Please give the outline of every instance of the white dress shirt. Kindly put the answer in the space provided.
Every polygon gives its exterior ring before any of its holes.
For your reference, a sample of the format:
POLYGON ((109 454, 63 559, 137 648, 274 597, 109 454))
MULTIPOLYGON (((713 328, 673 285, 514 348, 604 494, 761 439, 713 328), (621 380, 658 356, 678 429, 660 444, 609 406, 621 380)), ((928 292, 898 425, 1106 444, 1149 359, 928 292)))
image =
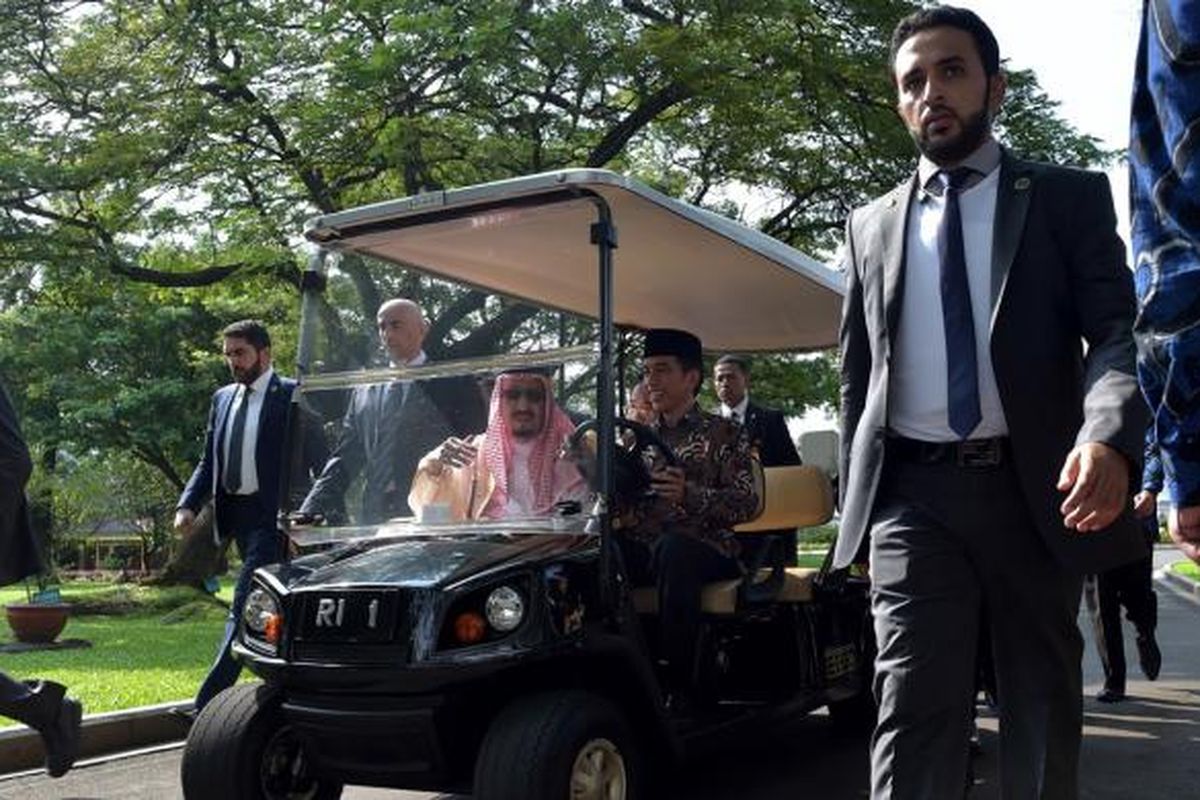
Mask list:
MULTIPOLYGON (((898 326, 890 361, 888 412, 889 430, 904 437, 929 441, 957 441, 960 437, 949 427, 947 371, 944 320, 942 312, 937 232, 945 206, 944 198, 923 190, 915 196, 908 215, 903 290, 898 326)), ((991 139, 962 164, 986 174, 959 194, 964 250, 974 326, 981 420, 967 438, 983 438, 1007 435, 1008 430, 995 379, 990 352, 991 265, 1000 155, 998 146, 991 139)), ((925 161, 919 172, 923 181, 932 178, 937 168, 925 161)))
MULTIPOLYGON (((269 366, 252 384, 242 441, 242 452, 240 488, 233 494, 248 495, 255 493, 260 489, 255 455, 259 425, 265 398, 274 370, 269 366)), ((240 384, 227 413, 222 445, 223 457, 222 464, 229 465, 229 449, 234 420, 242 403, 246 401, 246 387, 240 384)))
POLYGON ((736 412, 737 417, 737 421, 744 425, 746 421, 746 413, 749 401, 748 392, 737 405, 732 407, 728 406, 723 403, 721 405, 721 416, 728 419, 733 417, 736 412))

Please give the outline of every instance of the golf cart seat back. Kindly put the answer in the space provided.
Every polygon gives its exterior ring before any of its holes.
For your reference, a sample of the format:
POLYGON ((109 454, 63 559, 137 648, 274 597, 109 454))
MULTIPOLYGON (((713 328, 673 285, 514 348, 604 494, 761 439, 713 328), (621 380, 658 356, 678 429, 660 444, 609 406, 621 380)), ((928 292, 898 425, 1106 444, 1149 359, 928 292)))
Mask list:
POLYGON ((824 472, 815 466, 805 465, 763 467, 762 474, 760 513, 753 519, 733 528, 738 535, 769 532, 813 526, 823 524, 832 517, 834 502, 831 482, 824 472))
MULTIPOLYGON (((738 535, 777 534, 780 529, 791 529, 823 524, 829 520, 833 511, 833 494, 830 481, 822 470, 808 465, 763 468, 761 513, 754 519, 735 527, 738 535)), ((737 613, 747 588, 774 582, 778 587, 770 597, 776 602, 797 603, 811 601, 813 594, 813 581, 820 569, 799 567, 784 567, 780 576, 772 567, 759 569, 749 586, 744 578, 717 581, 706 584, 701 593, 701 608, 705 614, 726 615, 737 613)), ((639 613, 654 614, 658 613, 657 593, 653 587, 639 587, 632 591, 633 604, 639 613)))

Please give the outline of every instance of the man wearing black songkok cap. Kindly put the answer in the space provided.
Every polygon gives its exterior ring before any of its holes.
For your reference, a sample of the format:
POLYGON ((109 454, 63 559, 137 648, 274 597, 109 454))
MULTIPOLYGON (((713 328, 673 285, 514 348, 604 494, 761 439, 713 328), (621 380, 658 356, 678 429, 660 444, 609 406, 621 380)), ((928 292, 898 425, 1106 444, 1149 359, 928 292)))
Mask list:
POLYGON ((673 468, 657 462, 651 472, 654 500, 641 508, 637 521, 621 544, 634 583, 654 582, 657 586, 664 653, 668 661, 669 690, 675 700, 688 695, 694 683, 696 649, 701 618, 700 595, 704 583, 739 576, 738 543, 731 528, 754 515, 759 505, 749 442, 740 425, 701 410, 695 401, 703 376, 701 340, 689 332, 672 329, 653 329, 646 332, 643 365, 644 379, 655 415, 650 425, 676 455, 679 463, 673 468))

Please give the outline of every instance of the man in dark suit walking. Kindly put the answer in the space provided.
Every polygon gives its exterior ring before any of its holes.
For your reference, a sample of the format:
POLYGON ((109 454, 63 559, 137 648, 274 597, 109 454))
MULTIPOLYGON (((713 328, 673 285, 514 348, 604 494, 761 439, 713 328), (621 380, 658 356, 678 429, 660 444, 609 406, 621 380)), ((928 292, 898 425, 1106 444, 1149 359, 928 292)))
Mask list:
MULTIPOLYGON (((32 463, 27 446, 21 434, 15 413, 4 387, 0 385, 0 587, 42 572, 41 555, 30 523, 24 489, 32 471, 32 463)), ((45 747, 47 772, 53 777, 59 777, 67 772, 73 764, 79 748, 82 707, 78 700, 66 697, 66 686, 43 680, 17 681, 0 671, 0 714, 21 722, 38 731, 45 747)))
MULTIPOLYGON (((337 516, 344 506, 344 495, 359 472, 364 473, 359 524, 371 524, 410 514, 407 498, 421 457, 451 436, 464 437, 480 432, 487 426, 482 394, 472 379, 455 377, 421 381, 395 381, 358 387, 352 394, 342 421, 338 441, 331 456, 299 510, 310 515, 337 516)), ((421 308, 413 301, 397 297, 382 304, 377 313, 378 336, 392 367, 416 367, 427 363, 423 345, 429 326, 421 308)))
MULTIPOLYGON (((1092 622, 1102 669, 1105 677, 1103 689, 1097 696, 1098 701, 1109 703, 1120 702, 1126 698, 1126 665, 1121 609, 1125 608, 1127 617, 1136 629, 1136 646, 1142 671, 1148 680, 1155 681, 1161 668, 1162 655, 1155 636, 1157 621, 1157 597, 1153 587, 1153 555, 1149 550, 1143 558, 1117 566, 1090 579, 1085 585, 1085 600, 1092 622)), ((1159 537, 1157 498, 1163 487, 1163 470, 1158 446, 1152 425, 1146 433, 1145 458, 1141 489, 1134 497, 1133 507, 1148 544, 1152 547, 1159 537)))
MULTIPOLYGON (((226 629, 217 656, 194 701, 197 713, 219 692, 235 683, 241 668, 230 649, 255 568, 283 560, 286 542, 277 524, 282 478, 287 460, 287 437, 296 381, 277 375, 272 368, 271 343, 267 329, 257 320, 242 320, 223 329, 224 356, 235 381, 214 393, 207 424, 203 455, 181 495, 174 521, 176 530, 185 535, 191 534, 198 511, 211 498, 214 502, 214 531, 218 540, 233 539, 244 563, 238 577, 226 629)), ((306 460, 316 467, 324 460, 320 441, 305 441, 306 460)))
MULTIPOLYGON (((739 356, 726 354, 720 357, 714 365, 714 382, 717 396, 721 402, 720 415, 742 424, 746 431, 752 449, 763 467, 798 465, 801 459, 789 432, 782 412, 751 402, 749 391, 751 374, 749 361, 739 356)), ((781 537, 785 564, 793 566, 797 563, 797 532, 793 530, 780 530, 772 532, 781 537)), ((756 546, 765 541, 760 534, 743 541, 743 546, 756 546)))
POLYGON ((961 797, 966 771, 980 608, 988 607, 999 695, 1002 797, 1074 799, 1082 721, 1081 636, 1076 623, 1083 574, 1138 558, 1146 546, 1129 506, 1130 478, 1139 470, 1145 414, 1134 375, 1133 290, 1106 180, 1100 175, 1019 160, 996 144, 989 131, 1007 88, 994 35, 975 13, 937 6, 904 18, 892 36, 891 64, 900 115, 922 155, 910 180, 849 216, 843 266, 848 279, 842 329, 842 518, 833 566, 845 567, 869 549, 877 644, 875 692, 880 708, 871 748, 874 799, 961 797))

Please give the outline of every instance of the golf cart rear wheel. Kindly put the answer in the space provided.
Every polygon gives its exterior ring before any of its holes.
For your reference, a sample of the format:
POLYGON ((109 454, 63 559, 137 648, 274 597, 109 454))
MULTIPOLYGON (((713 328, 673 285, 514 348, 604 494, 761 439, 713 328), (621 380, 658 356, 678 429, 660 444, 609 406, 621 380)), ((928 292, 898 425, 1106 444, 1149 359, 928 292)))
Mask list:
POLYGON ((641 773, 632 731, 620 710, 606 699, 583 691, 558 691, 521 698, 499 714, 487 732, 476 765, 474 788, 475 800, 640 800, 641 773))
POLYGON ((190 730, 181 762, 181 780, 184 796, 189 800, 202 800, 219 797, 223 800, 337 800, 343 791, 340 783, 321 780, 311 774, 305 752, 293 729, 285 723, 275 693, 263 685, 240 684, 223 691, 206 706, 190 730))

